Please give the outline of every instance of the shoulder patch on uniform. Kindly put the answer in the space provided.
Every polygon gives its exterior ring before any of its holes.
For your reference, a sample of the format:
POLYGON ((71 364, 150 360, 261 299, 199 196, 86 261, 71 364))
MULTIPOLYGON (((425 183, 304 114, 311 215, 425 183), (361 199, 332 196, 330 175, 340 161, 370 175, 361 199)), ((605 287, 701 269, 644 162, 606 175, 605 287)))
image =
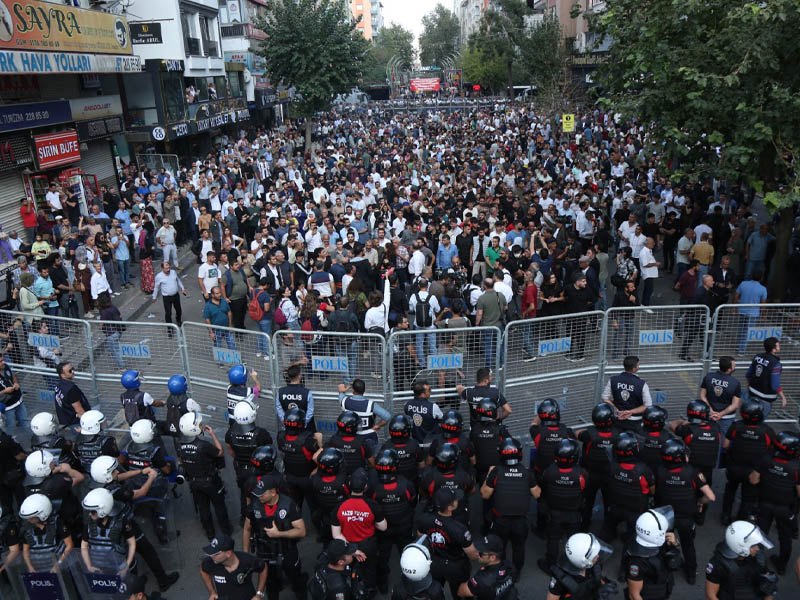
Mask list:
POLYGON ((465 533, 465 539, 468 541, 472 541, 471 534, 468 529, 465 533))
POLYGON ((705 568, 705 570, 706 574, 710 574, 713 572, 714 568, 713 564, 710 562, 708 562, 705 568))
POLYGON ((633 577, 637 577, 639 575, 640 571, 639 566, 635 564, 631 564, 629 567, 629 575, 633 577))
POLYGON ((557 580, 553 577, 551 577, 549 584, 549 590, 554 591, 557 586, 557 580))

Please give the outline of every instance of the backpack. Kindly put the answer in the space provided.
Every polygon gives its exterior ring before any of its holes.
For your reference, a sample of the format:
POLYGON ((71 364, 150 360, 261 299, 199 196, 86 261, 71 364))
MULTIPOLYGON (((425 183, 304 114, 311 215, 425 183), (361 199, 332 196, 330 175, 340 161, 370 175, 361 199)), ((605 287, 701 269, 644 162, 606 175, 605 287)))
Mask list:
POLYGON ((170 394, 166 402, 167 409, 166 414, 166 422, 168 434, 172 436, 177 436, 180 434, 179 425, 180 418, 187 412, 186 407, 187 394, 176 395, 170 394))
POLYGON ((273 317, 273 322, 278 326, 284 326, 287 322, 286 314, 282 310, 283 301, 287 299, 284 298, 279 304, 277 308, 274 310, 273 317))
POLYGON ((140 413, 139 409, 140 401, 143 399, 144 393, 140 391, 133 399, 123 399, 122 403, 124 410, 124 415, 127 423, 131 425, 140 418, 140 413))
POLYGON ((419 293, 415 293, 416 302, 415 311, 415 324, 419 327, 430 327, 432 324, 432 319, 430 312, 431 295, 429 292, 424 301, 420 298, 419 293))
POLYGON ((618 288, 622 288, 626 285, 626 280, 621 276, 616 273, 611 276, 611 284, 618 288))
POLYGON ((335 317, 335 327, 333 331, 341 333, 352 333, 350 326, 351 318, 352 313, 348 310, 338 310, 334 313, 335 317))
MULTIPOLYGON (((311 319, 306 319, 301 326, 301 331, 308 331, 313 332, 314 328, 311 319)), ((309 343, 313 343, 318 340, 318 336, 304 334, 300 336, 303 342, 309 343)))
POLYGON ((259 301, 260 292, 257 290, 255 290, 251 299, 248 304, 248 314, 254 321, 258 322, 264 318, 263 303, 259 301))

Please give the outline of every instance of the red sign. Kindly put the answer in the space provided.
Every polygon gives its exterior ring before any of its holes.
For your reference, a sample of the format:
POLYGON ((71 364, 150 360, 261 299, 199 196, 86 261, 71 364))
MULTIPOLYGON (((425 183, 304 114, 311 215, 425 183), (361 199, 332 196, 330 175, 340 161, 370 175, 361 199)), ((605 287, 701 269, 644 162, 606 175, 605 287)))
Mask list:
POLYGON ((62 132, 34 137, 34 144, 36 152, 37 163, 41 169, 50 168, 62 165, 73 163, 81 159, 78 137, 75 129, 62 132))
POLYGON ((440 80, 437 78, 415 78, 410 80, 410 86, 412 91, 440 91, 440 80))
POLYGON ((481 90, 481 86, 478 84, 474 84, 472 87, 473 90, 475 91, 479 91, 481 90))

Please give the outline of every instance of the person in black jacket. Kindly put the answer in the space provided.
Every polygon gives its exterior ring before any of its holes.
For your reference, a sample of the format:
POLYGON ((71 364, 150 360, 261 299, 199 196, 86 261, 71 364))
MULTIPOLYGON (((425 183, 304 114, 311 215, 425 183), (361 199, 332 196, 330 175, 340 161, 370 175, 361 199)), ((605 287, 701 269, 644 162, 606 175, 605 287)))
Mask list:
MULTIPOLYGON (((596 297, 591 289, 587 287, 587 276, 581 272, 577 272, 574 276, 573 283, 565 288, 566 303, 566 314, 575 314, 593 310, 596 297)), ((572 362, 579 362, 585 360, 584 349, 589 326, 593 322, 589 317, 569 319, 569 335, 571 339, 571 348, 566 358, 572 362)))

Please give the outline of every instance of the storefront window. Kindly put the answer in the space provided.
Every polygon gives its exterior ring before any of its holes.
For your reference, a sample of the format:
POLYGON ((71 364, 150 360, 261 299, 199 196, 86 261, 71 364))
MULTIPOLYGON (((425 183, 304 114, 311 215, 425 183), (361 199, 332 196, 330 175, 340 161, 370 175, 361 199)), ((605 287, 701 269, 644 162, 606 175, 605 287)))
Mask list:
POLYGON ((185 95, 184 84, 182 74, 178 73, 160 73, 163 99, 168 123, 185 120, 186 116, 185 95))
POLYGON ((241 77, 242 73, 238 71, 231 71, 227 73, 228 77, 228 82, 230 90, 230 97, 240 97, 243 95, 243 91, 241 81, 241 77))
POLYGON ((217 92, 217 98, 222 99, 227 97, 230 95, 227 86, 227 79, 223 76, 213 78, 215 87, 217 92))
POLYGON ((153 82, 153 77, 151 73, 135 73, 126 76, 125 85, 128 107, 132 122, 131 124, 135 126, 145 126, 158 124, 158 119, 153 82))

